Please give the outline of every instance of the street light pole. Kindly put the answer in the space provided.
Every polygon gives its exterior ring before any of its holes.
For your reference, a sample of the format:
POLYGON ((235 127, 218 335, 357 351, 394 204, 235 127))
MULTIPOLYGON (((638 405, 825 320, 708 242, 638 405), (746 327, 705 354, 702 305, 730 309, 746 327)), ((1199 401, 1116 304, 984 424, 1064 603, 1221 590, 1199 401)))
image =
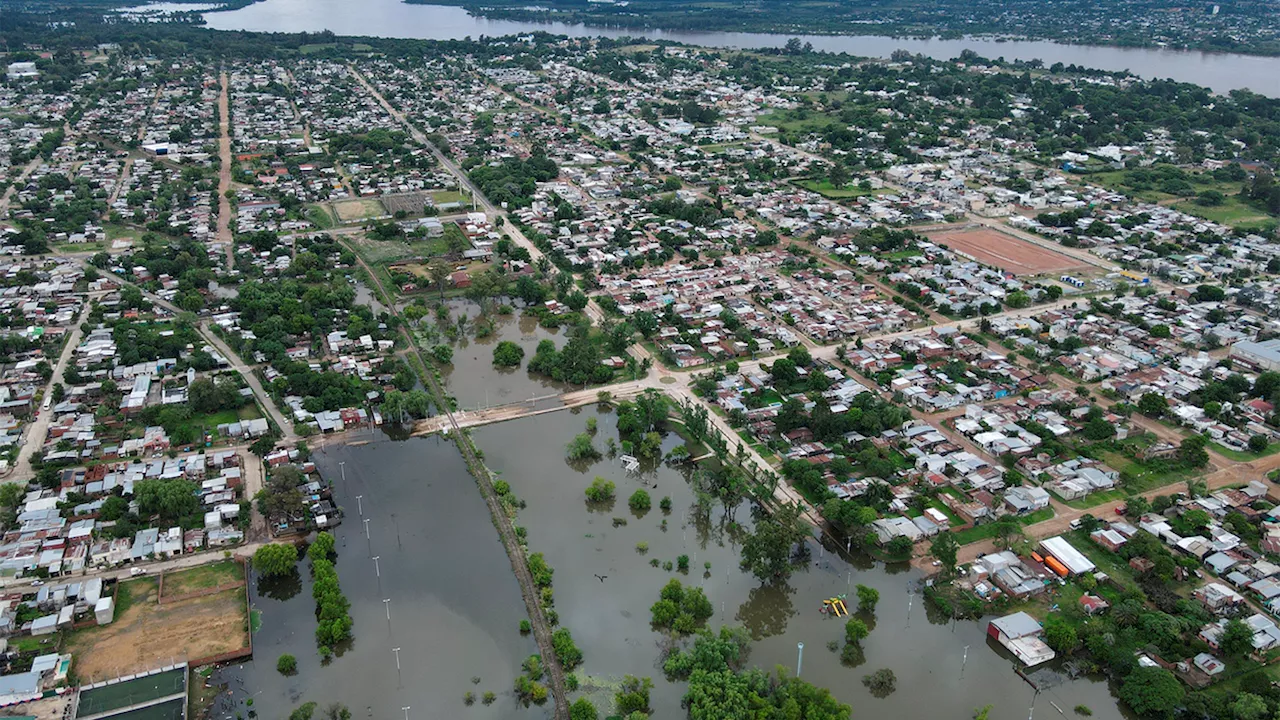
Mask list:
POLYGON ((388 598, 383 600, 386 611, 386 616, 389 623, 390 621, 389 603, 392 601, 388 598))
POLYGON ((341 478, 345 485, 345 461, 340 461, 339 464, 341 473, 341 478))
POLYGON ((362 495, 357 495, 356 498, 358 505, 358 511, 360 516, 363 517, 362 502, 362 495))
POLYGON ((392 648, 395 655, 396 664, 398 679, 398 688, 402 683, 402 677, 400 660, 399 653, 401 648, 399 647, 392 648))
POLYGON ((409 720, 408 712, 410 708, 410 706, 401 707, 405 714, 405 720, 409 720))
POLYGON ((799 678, 801 673, 803 655, 804 643, 802 642, 797 642, 798 653, 797 662, 796 677, 799 678))
POLYGON ((377 577, 380 578, 380 569, 379 560, 380 556, 374 556, 372 559, 375 565, 375 572, 377 577))
POLYGON ((369 529, 369 525, 370 519, 368 518, 364 518, 363 522, 367 540, 370 539, 369 529))

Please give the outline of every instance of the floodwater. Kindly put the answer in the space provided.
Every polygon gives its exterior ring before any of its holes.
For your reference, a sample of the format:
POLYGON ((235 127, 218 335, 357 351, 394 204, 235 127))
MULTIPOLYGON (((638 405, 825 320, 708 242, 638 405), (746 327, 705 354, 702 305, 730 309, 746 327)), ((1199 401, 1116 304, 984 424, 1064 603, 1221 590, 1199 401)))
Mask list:
POLYGON ((376 441, 362 446, 333 445, 313 454, 322 475, 336 480, 335 500, 347 513, 336 533, 338 550, 336 568, 354 620, 354 641, 327 664, 321 664, 314 638, 316 623, 307 562, 299 563, 300 576, 286 581, 258 579, 252 585, 253 609, 261 612, 261 629, 254 637, 254 661, 222 669, 215 680, 228 683, 233 694, 221 696, 212 717, 224 718, 254 710, 265 720, 279 720, 303 702, 344 702, 356 718, 397 719, 407 705, 412 720, 467 718, 551 717, 548 708, 519 709, 511 690, 523 658, 537 651, 536 642, 519 634, 518 623, 526 615, 519 589, 483 501, 454 444, 433 437, 394 442, 380 432, 376 441), (283 652, 297 656, 299 673, 282 677, 274 667, 283 652), (497 693, 498 701, 486 708, 478 699, 487 689, 497 693), (478 697, 474 707, 464 707, 463 696, 469 690, 478 697), (397 676, 395 648, 400 648, 401 675, 397 676), (367 539, 359 508, 369 520, 367 539))
MULTIPOLYGON (((268 32, 316 32, 330 30, 340 35, 434 39, 452 39, 490 37, 539 31, 570 36, 645 37, 701 46, 743 48, 782 47, 792 35, 759 33, 674 31, 496 20, 471 16, 460 6, 412 5, 396 0, 264 0, 238 10, 205 13, 208 28, 268 32)), ((979 38, 947 40, 844 35, 798 35, 821 51, 844 52, 863 57, 887 57, 895 50, 902 49, 940 59, 955 58, 968 49, 986 57, 1019 60, 1040 59, 1047 65, 1057 62, 1114 71, 1127 70, 1146 78, 1169 78, 1204 86, 1221 93, 1244 87, 1271 97, 1280 96, 1280 58, 1148 48, 1128 48, 1062 44, 1049 41, 1007 41, 979 38)))
MULTIPOLYGON (((512 314, 491 316, 495 331, 482 339, 475 336, 475 320, 479 315, 479 306, 471 301, 454 299, 447 303, 454 322, 461 313, 468 317, 467 333, 452 343, 454 350, 452 366, 441 371, 450 394, 457 398, 459 410, 496 406, 554 395, 570 390, 571 386, 527 370, 527 365, 534 355, 537 345, 544 339, 551 339, 559 349, 565 344, 564 334, 560 328, 550 329, 541 327, 536 318, 524 315, 518 306, 512 314), (493 365, 493 349, 500 341, 513 341, 525 350, 520 368, 498 368, 493 365)), ((432 322, 429 317, 422 322, 432 322)))
MULTIPOLYGON (((836 549, 810 542, 811 560, 784 587, 764 586, 738 568, 738 537, 719 505, 705 521, 690 515, 694 497, 683 473, 662 464, 629 475, 616 459, 604 458, 587 466, 573 466, 562 456, 565 443, 584 428, 587 417, 598 418, 597 447, 604 450, 607 437, 616 437, 615 415, 593 407, 473 429, 473 437, 491 467, 528 503, 515 521, 528 529, 530 549, 543 553, 554 570, 555 607, 586 657, 581 673, 602 685, 625 674, 651 677, 656 685, 650 700, 658 718, 684 717, 680 702, 686 685, 666 682, 661 670, 662 636, 649 627, 649 609, 671 577, 703 587, 714 608, 712 628, 727 623, 746 627, 755 638, 749 660, 763 669, 780 664, 795 672, 798 641, 805 644, 801 675, 854 707, 854 717, 969 717, 974 708, 993 703, 992 720, 1021 720, 1028 715, 1035 693, 1014 671, 1012 659, 985 638, 986 620, 951 623, 930 616, 919 592, 920 574, 903 563, 888 566, 861 555, 846 558, 836 549), (843 622, 818 613, 823 598, 851 591, 856 583, 875 587, 881 595, 870 636, 864 641, 864 662, 846 667, 826 643, 843 639, 843 622), (588 507, 582 491, 597 474, 617 483, 617 498, 611 508, 588 507), (885 666, 895 671, 899 691, 877 700, 861 683, 862 676, 885 666), (652 495, 653 509, 638 517, 626 504, 631 493, 643 487, 652 495), (683 553, 691 558, 689 575, 651 567, 650 558, 673 562, 683 553), (666 516, 657 505, 664 494, 673 498, 673 511, 666 516), (648 542, 648 553, 637 552, 638 542, 648 542), (626 525, 615 527, 614 518, 626 519, 626 525)), ((1050 700, 1069 714, 1078 703, 1091 707, 1095 717, 1111 720, 1123 717, 1105 680, 1062 678, 1035 698, 1036 713, 1054 714, 1050 700)), ((752 514, 745 503, 732 514, 739 524, 750 528, 752 514)), ((612 692, 606 688, 591 695, 604 715, 612 692)), ((673 434, 664 442, 664 453, 681 443, 673 434)))

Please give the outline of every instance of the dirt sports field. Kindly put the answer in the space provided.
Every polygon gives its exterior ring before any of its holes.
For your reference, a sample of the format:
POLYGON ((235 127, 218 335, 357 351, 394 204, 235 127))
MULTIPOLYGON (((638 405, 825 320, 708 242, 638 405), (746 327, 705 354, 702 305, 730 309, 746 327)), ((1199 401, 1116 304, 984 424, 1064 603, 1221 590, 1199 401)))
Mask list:
POLYGON ((980 262, 1000 268, 1018 275, 1031 275, 1056 272, 1085 266, 1082 262, 1065 255, 1035 245, 1010 235, 991 229, 980 228, 974 229, 928 233, 929 240, 975 258, 980 262))
MULTIPOLYGON (((158 583, 156 578, 145 577, 121 583, 117 591, 117 606, 114 620, 111 624, 74 631, 67 637, 66 648, 74 655, 73 671, 82 682, 98 681, 147 670, 182 660, 191 660, 241 649, 249 645, 244 586, 194 598, 158 604, 158 583)), ((166 597, 175 597, 168 589, 171 582, 178 588, 193 590, 214 580, 206 570, 196 569, 166 576, 166 597), (190 582, 182 577, 186 572, 201 575, 190 582)))

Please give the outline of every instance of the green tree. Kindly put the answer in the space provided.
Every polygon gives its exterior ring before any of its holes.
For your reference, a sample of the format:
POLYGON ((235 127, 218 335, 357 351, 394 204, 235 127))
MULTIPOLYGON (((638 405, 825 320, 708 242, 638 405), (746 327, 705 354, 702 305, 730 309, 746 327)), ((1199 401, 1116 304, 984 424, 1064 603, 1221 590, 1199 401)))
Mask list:
POLYGON ((1252 435, 1248 441, 1248 449, 1252 452, 1258 454, 1265 452, 1271 443, 1265 435, 1252 435))
POLYGON ((1185 690, 1179 680, 1170 671, 1157 667, 1138 667, 1123 680, 1118 694, 1121 699, 1140 715, 1158 718, 1168 717, 1181 702, 1185 696, 1185 690))
POLYGON ((597 459, 601 455, 598 449, 594 446, 592 436, 588 433, 583 432, 575 436, 566 447, 566 457, 570 460, 576 461, 597 459))
POLYGON ((945 573, 949 575, 954 572, 957 560, 958 544, 953 533, 944 531, 936 535, 930 546, 930 555, 941 563, 945 573))
POLYGON ((1059 616, 1053 614, 1045 624, 1045 642, 1058 653, 1067 654, 1072 652, 1078 644, 1078 638, 1075 628, 1059 616))
POLYGON ((290 654, 283 654, 278 658, 277 665, 277 669, 279 673, 286 675, 290 675, 295 673, 297 669, 297 662, 296 657, 290 654))
POLYGON ((865 622, 857 618, 850 618, 845 625, 845 643, 860 646, 862 640, 869 635, 869 630, 865 622))
POLYGON ((597 720, 598 716, 597 708, 585 697, 581 697, 572 704, 569 709, 570 715, 570 720, 597 720))
POLYGON ((874 613, 880 597, 880 593, 875 589, 865 585, 860 584, 856 586, 856 594, 858 601, 858 610, 861 612, 874 613))
POLYGON ((1252 639, 1254 635, 1249 626, 1239 619, 1231 619, 1226 624, 1218 644, 1220 650, 1229 657, 1242 657, 1253 649, 1252 639))
POLYGON ((1028 307, 1031 303, 1031 298, 1025 291, 1015 291, 1006 297, 1005 302, 1010 308, 1019 309, 1028 307))
POLYGON ((1157 418, 1161 417, 1168 411, 1168 403, 1165 397, 1157 393, 1145 393, 1140 397, 1137 408, 1141 413, 1150 417, 1157 418))
POLYGON ((744 541, 742 549, 742 565, 763 582, 783 582, 790 576, 792 569, 791 554, 794 547, 805 540, 808 535, 800 520, 799 508, 785 505, 768 518, 764 518, 757 524, 754 532, 744 541))
POLYGON ((615 496, 615 483, 597 475, 591 484, 585 491, 587 499, 592 502, 601 502, 612 500, 615 496))
POLYGON ((629 499, 628 504, 633 511, 640 512, 648 511, 651 507, 651 499, 648 493, 644 489, 639 489, 634 492, 629 499))
POLYGON ((1208 464, 1209 456, 1205 447, 1207 442, 1203 436, 1191 435, 1186 438, 1179 444, 1178 458, 1189 467, 1200 468, 1208 464))
POLYGON ((264 576, 280 576, 289 574, 293 571, 298 559, 296 546, 286 543, 276 543, 262 546, 254 553, 252 562, 254 569, 264 576))
POLYGON ((1233 720, 1264 720, 1268 715, 1268 705, 1264 698, 1248 692, 1241 692, 1231 704, 1230 709, 1233 720))
POLYGON ((524 349, 513 341, 501 341, 495 347, 493 351, 493 364, 497 367, 518 367, 522 361, 524 356, 524 349))

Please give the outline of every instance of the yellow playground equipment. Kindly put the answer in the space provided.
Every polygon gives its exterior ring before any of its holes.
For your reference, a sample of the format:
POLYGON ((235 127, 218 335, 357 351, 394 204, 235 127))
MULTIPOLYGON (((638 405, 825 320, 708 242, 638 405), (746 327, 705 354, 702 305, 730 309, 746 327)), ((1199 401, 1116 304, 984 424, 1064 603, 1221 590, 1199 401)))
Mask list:
POLYGON ((823 600, 823 605, 821 609, 821 613, 833 613, 837 618, 850 614, 844 601, 845 595, 838 596, 823 600))

